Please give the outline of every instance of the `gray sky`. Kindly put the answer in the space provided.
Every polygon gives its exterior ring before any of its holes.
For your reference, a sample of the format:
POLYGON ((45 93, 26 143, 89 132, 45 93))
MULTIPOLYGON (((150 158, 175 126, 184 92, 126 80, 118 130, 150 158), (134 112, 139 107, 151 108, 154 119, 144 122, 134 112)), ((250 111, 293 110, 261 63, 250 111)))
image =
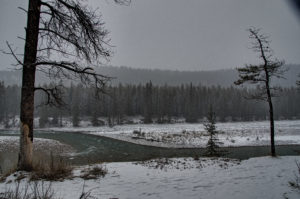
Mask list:
MULTIPOLYGON (((257 63, 257 56, 248 48, 251 46, 246 29, 252 26, 262 28, 264 32, 271 35, 271 47, 279 59, 285 59, 287 63, 300 63, 300 21, 286 0, 177 0, 132 0, 131 6, 124 6, 116 5, 109 0, 88 0, 89 4, 94 8, 98 7, 106 24, 106 28, 110 31, 111 44, 114 45, 114 54, 109 65, 122 65, 140 68, 151 68, 189 70, 209 70, 242 66, 246 63, 257 63)), ((24 27, 26 23, 26 15, 16 7, 21 6, 26 7, 27 0, 0 0, 0 48, 4 50, 6 40, 18 47, 20 53, 23 49, 23 42, 15 38, 24 35, 24 27)), ((8 56, 0 55, 0 69, 6 69, 13 68, 10 64, 13 60, 8 56)))

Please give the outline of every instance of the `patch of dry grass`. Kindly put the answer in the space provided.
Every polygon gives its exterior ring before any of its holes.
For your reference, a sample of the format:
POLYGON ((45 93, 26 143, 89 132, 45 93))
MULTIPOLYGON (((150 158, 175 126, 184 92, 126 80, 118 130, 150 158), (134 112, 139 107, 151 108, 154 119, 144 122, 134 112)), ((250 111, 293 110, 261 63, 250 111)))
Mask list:
POLYGON ((81 171, 82 175, 81 173, 80 177, 86 180, 92 179, 96 179, 102 177, 103 177, 108 173, 107 168, 102 165, 94 165, 96 166, 86 168, 81 171))
POLYGON ((55 158, 51 155, 50 161, 40 161, 38 162, 33 165, 33 169, 30 175, 30 180, 34 181, 39 180, 59 181, 63 181, 64 179, 68 179, 72 178, 72 168, 63 158, 59 157, 55 158))
POLYGON ((54 195, 54 191, 52 188, 51 183, 49 183, 47 184, 42 181, 42 182, 27 183, 23 186, 20 186, 20 182, 17 182, 13 189, 9 189, 1 193, 0 194, 0 198, 3 199, 55 199, 54 195))
POLYGON ((17 171, 16 167, 13 167, 13 168, 6 172, 2 174, 1 173, 0 179, 0 183, 5 182, 8 176, 10 176, 10 175, 15 173, 17 171))
POLYGON ((295 174, 295 180, 293 181, 289 181, 289 185, 294 188, 300 190, 300 162, 296 162, 297 168, 297 172, 295 174))

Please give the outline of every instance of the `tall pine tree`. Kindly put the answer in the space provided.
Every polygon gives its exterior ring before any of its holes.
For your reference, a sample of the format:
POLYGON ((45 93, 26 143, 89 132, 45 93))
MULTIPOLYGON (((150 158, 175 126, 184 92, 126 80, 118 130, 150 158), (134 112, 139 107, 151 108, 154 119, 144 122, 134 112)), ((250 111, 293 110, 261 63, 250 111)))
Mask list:
POLYGON ((257 90, 260 91, 250 96, 251 99, 262 100, 267 102, 269 106, 270 135, 271 153, 272 156, 276 156, 275 147, 275 140, 274 111, 272 99, 275 95, 276 87, 272 87, 271 82, 273 77, 281 78, 284 72, 283 66, 284 62, 283 61, 279 61, 273 56, 273 52, 270 47, 270 43, 269 36, 260 33, 260 29, 254 28, 247 29, 250 33, 249 37, 252 41, 252 48, 254 52, 257 52, 262 63, 257 65, 247 65, 243 68, 237 68, 239 75, 239 79, 233 83, 240 85, 245 83, 258 84, 257 90))

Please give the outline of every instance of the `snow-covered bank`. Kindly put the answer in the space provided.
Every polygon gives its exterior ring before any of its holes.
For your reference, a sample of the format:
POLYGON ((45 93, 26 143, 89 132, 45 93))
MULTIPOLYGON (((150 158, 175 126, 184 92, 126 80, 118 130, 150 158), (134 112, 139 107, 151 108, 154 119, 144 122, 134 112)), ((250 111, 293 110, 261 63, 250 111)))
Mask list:
MULTIPOLYGON (((69 145, 64 144, 58 141, 50 139, 38 138, 34 138, 34 142, 33 149, 34 151, 45 152, 50 153, 51 152, 55 154, 64 154, 74 152, 74 149, 69 145)), ((0 152, 4 153, 7 152, 14 152, 18 151, 19 147, 19 140, 20 138, 16 136, 0 136, 0 152)))
MULTIPOLYGON (((64 128, 51 128, 46 130, 61 131, 80 132, 109 137, 139 144, 166 147, 205 147, 208 138, 202 124, 191 124, 182 123, 178 124, 145 124, 123 125, 115 126, 111 128, 106 126, 102 127, 92 127, 74 128, 70 127, 64 128), (133 131, 139 132, 140 136, 136 136, 133 131)), ((261 122, 246 122, 224 123, 218 123, 217 128, 220 132, 219 136, 220 141, 224 143, 223 147, 254 146, 260 146, 269 145, 270 141, 269 128, 269 121, 263 121, 261 122)), ((292 121, 275 121, 275 139, 277 145, 285 145, 300 144, 300 120, 294 120, 292 121)))
MULTIPOLYGON (((169 159, 169 164, 164 167, 157 167, 157 161, 138 163, 140 162, 114 163, 105 164, 110 173, 103 178, 95 180, 88 180, 84 182, 81 178, 76 178, 62 182, 52 182, 52 186, 57 197, 69 199, 74 198, 79 198, 83 185, 86 191, 91 191, 91 195, 97 198, 110 199, 108 198, 131 199, 155 199, 159 198, 172 199, 196 199, 203 198, 216 199, 220 198, 225 199, 251 199, 255 198, 272 199, 280 199, 284 198, 295 199, 300 197, 300 192, 289 186, 289 181, 294 181, 297 168, 295 161, 300 161, 300 156, 284 156, 286 157, 273 158, 269 157, 253 158, 239 162, 240 161, 229 161, 226 159, 206 159, 195 160, 188 158, 169 159)), ((14 183, 5 183, 0 183, 0 193, 15 185, 14 183)), ((74 170, 75 175, 80 173, 81 167, 74 170)), ((7 178, 7 182, 15 177, 11 176, 7 178)))
MULTIPOLYGON (((42 138, 34 138, 33 150, 34 156, 34 161, 44 161, 49 160, 50 156, 61 156, 59 157, 67 156, 70 154, 75 152, 75 151, 72 146, 65 144, 55 140, 42 138)), ((20 138, 17 136, 0 136, 0 175, 3 171, 4 173, 12 169, 16 166, 18 158, 19 142, 20 138)))

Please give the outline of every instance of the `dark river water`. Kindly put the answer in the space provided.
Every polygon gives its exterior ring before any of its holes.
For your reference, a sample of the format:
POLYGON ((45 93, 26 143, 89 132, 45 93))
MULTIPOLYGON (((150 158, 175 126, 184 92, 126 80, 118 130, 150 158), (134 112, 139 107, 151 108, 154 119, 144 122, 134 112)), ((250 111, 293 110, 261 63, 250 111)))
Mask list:
MULTIPOLYGON (((198 148, 181 149, 175 148, 163 148, 139 145, 104 137, 80 133, 62 132, 57 132, 35 131, 35 137, 42 138, 53 139, 72 146, 75 150, 75 152, 65 157, 71 164, 78 165, 82 165, 94 163, 105 162, 139 161, 155 158, 168 157, 168 158, 175 157, 188 157, 203 156, 205 150, 198 148)), ((221 149, 227 152, 223 156, 228 158, 245 159, 256 157, 269 155, 270 147, 266 146, 256 146, 254 147, 225 147, 221 149)), ((300 145, 289 145, 287 146, 276 146, 277 154, 281 156, 288 155, 300 155, 300 145)), ((0 152, 1 157, 0 165, 2 169, 9 166, 6 164, 15 164, 17 160, 17 150, 16 152, 6 153, 0 152)), ((19 136, 18 131, 0 131, 0 136, 19 136)))

